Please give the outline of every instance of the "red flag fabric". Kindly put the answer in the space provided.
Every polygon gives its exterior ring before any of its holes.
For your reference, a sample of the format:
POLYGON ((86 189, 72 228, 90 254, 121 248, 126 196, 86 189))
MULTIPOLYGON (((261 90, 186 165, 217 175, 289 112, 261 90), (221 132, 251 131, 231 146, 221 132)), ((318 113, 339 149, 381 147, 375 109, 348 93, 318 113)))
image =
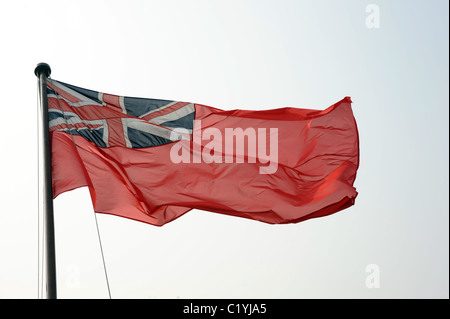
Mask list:
POLYGON ((222 110, 204 105, 164 100, 125 97, 97 92, 49 79, 48 87, 49 116, 52 153, 52 172, 54 197, 64 192, 83 186, 89 187, 95 212, 115 215, 159 226, 174 220, 192 209, 197 209, 251 219, 273 224, 298 222, 335 213, 354 204, 357 193, 353 185, 359 163, 359 144, 357 127, 351 108, 351 99, 347 97, 324 110, 285 108, 261 111, 239 110, 222 110))

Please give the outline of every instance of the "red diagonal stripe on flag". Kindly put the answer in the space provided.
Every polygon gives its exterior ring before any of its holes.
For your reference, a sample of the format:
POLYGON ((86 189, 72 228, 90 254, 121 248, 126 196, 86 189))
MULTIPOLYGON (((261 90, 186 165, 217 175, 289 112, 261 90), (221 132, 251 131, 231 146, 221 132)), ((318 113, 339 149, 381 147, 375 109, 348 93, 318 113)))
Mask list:
POLYGON ((74 103, 78 102, 82 102, 83 101, 76 97, 56 86, 51 83, 51 81, 47 81, 47 86, 53 90, 55 92, 66 99, 74 103))
POLYGON ((164 115, 168 114, 181 108, 189 104, 190 103, 184 102, 178 102, 170 106, 159 111, 154 112, 147 115, 143 117, 142 118, 148 121, 149 121, 154 118, 164 115))
POLYGON ((51 97, 48 100, 48 109, 54 109, 65 112, 69 112, 77 114, 81 118, 85 120, 99 120, 104 119, 113 118, 132 117, 122 113, 111 108, 106 107, 97 105, 88 105, 76 107, 71 106, 63 99, 59 99, 51 97))

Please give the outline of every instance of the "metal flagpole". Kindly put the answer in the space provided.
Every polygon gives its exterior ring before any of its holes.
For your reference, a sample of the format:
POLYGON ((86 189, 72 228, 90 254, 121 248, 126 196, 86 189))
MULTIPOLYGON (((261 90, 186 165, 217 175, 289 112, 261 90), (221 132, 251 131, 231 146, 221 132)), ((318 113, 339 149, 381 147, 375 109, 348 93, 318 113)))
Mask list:
POLYGON ((53 202, 52 180, 51 163, 51 148, 49 136, 48 104, 47 97, 47 89, 46 85, 47 79, 50 76, 51 70, 49 65, 45 63, 39 63, 34 70, 35 75, 38 77, 39 83, 39 87, 40 103, 42 115, 42 142, 43 152, 44 172, 43 179, 44 189, 43 193, 44 213, 44 235, 45 273, 46 281, 47 299, 56 299, 57 295, 56 286, 57 288, 56 275, 55 240, 54 229, 53 202))

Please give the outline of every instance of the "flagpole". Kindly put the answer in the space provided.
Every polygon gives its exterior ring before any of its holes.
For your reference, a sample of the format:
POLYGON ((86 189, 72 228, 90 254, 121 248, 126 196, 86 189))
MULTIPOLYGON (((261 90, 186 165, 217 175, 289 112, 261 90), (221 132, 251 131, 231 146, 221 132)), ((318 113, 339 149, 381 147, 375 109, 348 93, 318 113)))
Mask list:
POLYGON ((50 76, 51 70, 49 65, 45 63, 39 63, 34 70, 35 75, 38 77, 39 83, 39 90, 41 111, 42 129, 42 140, 43 154, 44 170, 43 179, 44 189, 43 193, 44 215, 44 248, 46 288, 47 292, 46 297, 48 299, 56 299, 57 295, 56 286, 57 286, 56 277, 55 237, 54 232, 53 199, 52 183, 51 160, 51 148, 49 136, 48 104, 47 97, 47 89, 46 85, 47 79, 50 76))

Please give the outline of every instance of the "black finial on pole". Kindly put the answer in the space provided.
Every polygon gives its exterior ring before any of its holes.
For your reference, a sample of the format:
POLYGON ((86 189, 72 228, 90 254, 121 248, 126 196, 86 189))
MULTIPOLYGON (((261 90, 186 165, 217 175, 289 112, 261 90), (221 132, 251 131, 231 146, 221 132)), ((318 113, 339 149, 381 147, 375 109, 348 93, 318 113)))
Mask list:
POLYGON ((51 70, 49 65, 45 63, 39 63, 36 67, 34 71, 39 80, 39 91, 42 117, 42 136, 43 158, 44 169, 43 176, 43 182, 44 186, 43 193, 44 215, 44 243, 45 265, 46 287, 46 299, 56 299, 57 297, 56 289, 57 285, 56 278, 56 267, 55 244, 53 205, 52 174, 51 159, 51 148, 49 132, 48 104, 47 95, 47 78, 50 76, 51 70))
POLYGON ((43 73, 45 77, 49 77, 51 73, 51 69, 49 65, 46 63, 39 63, 36 67, 34 71, 34 72, 37 77, 39 77, 40 74, 43 73))

